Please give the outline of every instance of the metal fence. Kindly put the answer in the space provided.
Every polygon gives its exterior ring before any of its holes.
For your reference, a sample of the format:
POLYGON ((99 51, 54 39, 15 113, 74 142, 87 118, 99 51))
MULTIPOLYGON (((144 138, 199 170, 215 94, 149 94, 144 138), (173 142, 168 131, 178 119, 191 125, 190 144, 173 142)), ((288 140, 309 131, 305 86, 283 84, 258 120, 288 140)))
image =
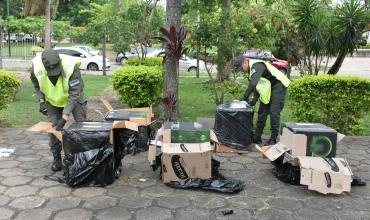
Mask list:
POLYGON ((9 41, 6 33, 5 32, 4 37, 1 42, 3 46, 2 54, 4 59, 14 58, 15 59, 32 59, 34 56, 33 49, 38 46, 38 42, 35 40, 30 40, 32 39, 27 40, 21 39, 12 39, 9 41))

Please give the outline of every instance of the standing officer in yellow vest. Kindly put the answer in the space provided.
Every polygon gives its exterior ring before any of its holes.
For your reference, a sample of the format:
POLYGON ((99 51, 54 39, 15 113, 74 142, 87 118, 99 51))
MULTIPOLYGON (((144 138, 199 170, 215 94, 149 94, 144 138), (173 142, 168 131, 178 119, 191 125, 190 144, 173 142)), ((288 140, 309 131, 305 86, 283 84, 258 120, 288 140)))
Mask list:
POLYGON ((280 120, 280 114, 284 106, 284 102, 287 88, 291 82, 283 73, 267 62, 259 60, 250 59, 244 56, 238 56, 235 61, 235 66, 237 71, 241 71, 249 74, 250 81, 244 95, 243 100, 248 102, 252 106, 254 106, 259 98, 260 102, 258 113, 257 127, 253 136, 253 142, 259 144, 263 143, 262 142, 261 138, 263 131, 268 116, 270 113, 271 134, 270 138, 266 144, 271 145, 276 144, 279 132, 280 120), (254 93, 253 99, 249 102, 249 98, 252 93, 254 93))
MULTIPOLYGON (((70 117, 71 113, 76 121, 86 121, 86 102, 83 91, 84 86, 79 69, 80 62, 74 58, 70 56, 59 54, 51 48, 43 52, 40 56, 36 56, 33 60, 33 66, 30 77, 34 87, 40 106, 40 112, 45 115, 47 115, 49 120, 57 130, 62 130, 64 126, 70 117)), ((61 143, 53 134, 49 134, 50 145, 50 149, 53 155, 53 160, 51 168, 54 171, 59 171, 62 169, 61 152, 62 148, 61 143)))

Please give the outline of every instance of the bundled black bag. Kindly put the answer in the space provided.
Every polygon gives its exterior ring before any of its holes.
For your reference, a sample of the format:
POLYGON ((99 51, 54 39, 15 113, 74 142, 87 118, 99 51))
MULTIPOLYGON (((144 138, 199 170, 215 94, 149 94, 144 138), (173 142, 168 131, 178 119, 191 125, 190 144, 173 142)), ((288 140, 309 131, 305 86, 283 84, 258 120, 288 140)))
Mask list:
POLYGON ((105 186, 111 184, 120 174, 122 165, 121 161, 124 155, 124 149, 116 146, 114 150, 110 142, 110 135, 112 123, 102 122, 84 122, 72 124, 69 129, 63 131, 63 148, 65 155, 63 162, 64 162, 64 182, 70 186, 74 187, 79 186, 105 186))
POLYGON ((93 149, 86 151, 67 156, 64 159, 64 173, 65 183, 72 187, 81 186, 105 186, 110 184, 114 182, 115 176, 115 171, 113 163, 113 151, 111 145, 106 146, 101 148, 93 149))
POLYGON ((121 129, 114 129, 114 141, 115 145, 120 146, 121 149, 124 149, 124 154, 131 154, 135 155, 136 153, 148 151, 150 139, 152 135, 152 134, 150 126, 139 126, 138 128, 138 132, 130 130, 125 128, 121 129))
POLYGON ((246 150, 252 142, 253 115, 253 108, 247 104, 243 102, 237 101, 229 101, 217 107, 214 130, 216 135, 219 142, 233 148, 242 150, 246 150))

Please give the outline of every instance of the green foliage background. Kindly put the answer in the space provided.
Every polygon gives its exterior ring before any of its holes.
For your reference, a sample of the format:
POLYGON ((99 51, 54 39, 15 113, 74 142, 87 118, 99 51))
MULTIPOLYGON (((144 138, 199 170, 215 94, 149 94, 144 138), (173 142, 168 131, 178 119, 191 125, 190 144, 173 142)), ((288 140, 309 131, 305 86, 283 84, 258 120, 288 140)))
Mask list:
POLYGON ((344 77, 325 75, 321 75, 317 76, 305 76, 294 81, 290 86, 288 90, 290 105, 294 121, 303 122, 319 122, 336 129, 338 131, 349 135, 358 134, 363 128, 361 119, 370 109, 370 80, 353 77, 344 77))

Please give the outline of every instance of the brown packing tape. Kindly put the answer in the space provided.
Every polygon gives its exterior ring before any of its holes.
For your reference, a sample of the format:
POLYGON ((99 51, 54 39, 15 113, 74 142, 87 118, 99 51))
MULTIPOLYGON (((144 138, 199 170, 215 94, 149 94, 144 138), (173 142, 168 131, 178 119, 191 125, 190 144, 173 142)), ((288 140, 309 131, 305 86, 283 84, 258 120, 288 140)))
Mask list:
POLYGON ((104 105, 108 110, 109 111, 113 111, 114 109, 108 101, 104 99, 101 99, 101 100, 104 105))
POLYGON ((40 122, 27 129, 27 131, 38 132, 45 132, 54 134, 55 137, 62 142, 62 133, 60 131, 56 131, 54 127, 52 127, 52 123, 48 122, 40 122))

